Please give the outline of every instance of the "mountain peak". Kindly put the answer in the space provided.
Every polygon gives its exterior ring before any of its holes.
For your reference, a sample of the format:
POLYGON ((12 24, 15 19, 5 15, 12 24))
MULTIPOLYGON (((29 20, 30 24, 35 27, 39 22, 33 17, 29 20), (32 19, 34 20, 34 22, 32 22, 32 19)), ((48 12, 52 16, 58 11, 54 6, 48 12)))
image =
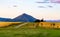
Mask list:
POLYGON ((25 16, 31 16, 25 13, 24 13, 21 15, 20 16, 24 15, 25 16))
POLYGON ((21 15, 29 15, 25 13, 24 13, 21 15))
POLYGON ((32 16, 25 13, 23 13, 23 14, 18 16, 15 18, 13 19, 16 21, 27 22, 32 22, 36 20, 36 18, 32 17, 32 16))

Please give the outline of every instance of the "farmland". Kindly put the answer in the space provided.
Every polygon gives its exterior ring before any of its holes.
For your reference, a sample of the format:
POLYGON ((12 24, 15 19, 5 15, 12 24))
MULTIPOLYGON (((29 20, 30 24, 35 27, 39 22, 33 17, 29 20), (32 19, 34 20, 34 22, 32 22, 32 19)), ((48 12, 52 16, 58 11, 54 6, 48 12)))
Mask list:
MULTIPOLYGON (((10 25, 9 25, 5 27, 0 27, 0 37, 60 37, 60 28, 50 28, 46 27, 48 28, 42 27, 36 27, 35 29, 34 23, 29 23, 21 27, 17 28, 14 28, 18 25, 16 24, 21 24, 21 22, 12 22, 14 23, 11 22, 8 24, 10 24, 10 25), (11 24, 10 23, 13 23, 11 24), (32 28, 31 29, 31 27, 32 27, 32 28)), ((6 21, 3 25, 6 23, 7 25, 8 23, 7 24, 6 21)), ((60 24, 58 23, 54 22, 57 24, 60 24)), ((49 21, 48 25, 50 23, 51 24, 49 21)), ((0 23, 1 23, 1 22, 0 21, 0 23)), ((46 25, 46 22, 45 23, 46 25)), ((45 26, 45 25, 44 24, 44 26, 45 26)))

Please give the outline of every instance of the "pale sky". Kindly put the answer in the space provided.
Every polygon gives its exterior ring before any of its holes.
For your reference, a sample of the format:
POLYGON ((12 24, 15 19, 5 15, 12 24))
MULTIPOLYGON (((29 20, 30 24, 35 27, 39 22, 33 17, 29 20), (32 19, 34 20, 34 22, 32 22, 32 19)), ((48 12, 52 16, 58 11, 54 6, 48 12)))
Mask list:
POLYGON ((58 3, 43 3, 45 4, 41 3, 37 3, 38 1, 42 1, 40 0, 0 0, 0 17, 10 18, 14 18, 24 13, 28 14, 38 19, 45 18, 43 19, 52 20, 52 19, 55 20, 60 19, 60 4, 58 3), (51 7, 52 6, 54 7, 51 7))

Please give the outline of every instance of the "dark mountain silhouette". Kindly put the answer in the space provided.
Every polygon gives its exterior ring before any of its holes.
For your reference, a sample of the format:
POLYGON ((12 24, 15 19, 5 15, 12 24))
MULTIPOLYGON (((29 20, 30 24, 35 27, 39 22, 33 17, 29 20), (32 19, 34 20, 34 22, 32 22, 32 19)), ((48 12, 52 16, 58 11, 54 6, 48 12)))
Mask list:
POLYGON ((29 15, 24 13, 25 14, 20 15, 17 17, 13 19, 13 20, 17 22, 17 21, 22 22, 33 22, 37 19, 29 15))
POLYGON ((5 22, 11 21, 13 19, 7 18, 1 18, 0 16, 0 21, 5 22))

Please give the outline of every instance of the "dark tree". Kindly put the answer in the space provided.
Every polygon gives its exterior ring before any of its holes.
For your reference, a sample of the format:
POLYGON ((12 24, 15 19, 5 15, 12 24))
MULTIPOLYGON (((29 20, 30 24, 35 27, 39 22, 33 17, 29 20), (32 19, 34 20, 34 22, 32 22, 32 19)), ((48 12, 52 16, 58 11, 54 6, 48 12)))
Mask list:
POLYGON ((55 26, 54 22, 53 25, 54 26, 55 26))
POLYGON ((36 22, 42 22, 38 19, 36 20, 34 21, 36 22))
POLYGON ((55 27, 55 23, 52 23, 53 29, 55 27))
POLYGON ((42 17, 41 22, 44 22, 44 19, 42 17))
POLYGON ((33 22, 45 22, 43 18, 40 20, 38 19, 33 22))

